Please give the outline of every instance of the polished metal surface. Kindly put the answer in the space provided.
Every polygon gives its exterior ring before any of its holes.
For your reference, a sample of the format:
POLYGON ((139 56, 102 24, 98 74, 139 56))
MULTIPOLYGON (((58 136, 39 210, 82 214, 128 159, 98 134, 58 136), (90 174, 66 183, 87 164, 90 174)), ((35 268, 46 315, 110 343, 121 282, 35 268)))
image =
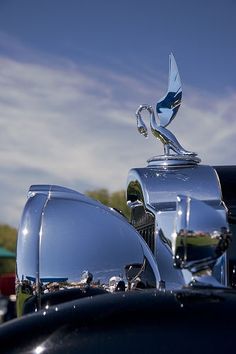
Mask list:
POLYGON ((174 265, 178 268, 184 268, 188 269, 193 273, 197 273, 211 270, 217 259, 221 257, 228 247, 230 240, 230 234, 226 218, 226 214, 220 214, 217 210, 203 202, 190 197, 182 196, 178 196, 177 201, 175 223, 172 246, 174 258, 174 265))
POLYGON ((205 165, 198 165, 194 166, 174 167, 157 166, 130 169, 127 182, 127 199, 131 200, 133 195, 133 202, 138 200, 148 206, 149 205, 157 211, 165 210, 165 207, 170 208, 170 202, 173 206, 172 210, 175 209, 176 197, 181 194, 190 196, 194 198, 212 203, 219 207, 221 203, 221 190, 218 178, 215 171, 212 167, 205 165), (204 184, 200 182, 204 180, 204 184))
MULTIPOLYGON (((174 270, 169 268, 172 263, 173 251, 172 253, 173 234, 176 212, 176 202, 178 195, 184 195, 201 201, 212 207, 220 218, 226 218, 226 210, 222 200, 221 189, 218 177, 215 171, 212 167, 203 165, 190 165, 181 167, 167 166, 149 166, 145 168, 138 168, 130 170, 127 183, 127 199, 131 208, 131 215, 135 214, 132 209, 136 209, 142 205, 146 212, 152 214, 155 221, 155 226, 154 255, 156 259, 160 273, 161 279, 172 284, 174 283, 188 283, 191 279, 191 273, 184 270, 182 275, 183 279, 178 275, 178 279, 173 282, 174 274, 174 270)), ((226 271, 225 260, 222 259, 221 263, 214 269, 217 279, 224 284, 226 283, 226 271)), ((195 208, 194 211, 196 219, 201 217, 201 208, 195 208)), ((132 221, 132 216, 131 220, 135 225, 135 220, 132 221)))
POLYGON ((141 277, 144 284, 148 283, 151 286, 157 287, 160 279, 156 263, 148 247, 134 228, 127 222, 125 218, 115 211, 79 193, 62 187, 52 186, 32 186, 29 192, 28 199, 22 217, 18 235, 17 254, 17 278, 18 284, 24 283, 29 285, 34 293, 38 293, 68 287, 88 285, 99 286, 109 291, 109 280, 114 277, 120 277, 127 283, 125 276, 125 267, 135 264, 139 264, 143 267, 141 277))
MULTIPOLYGON (((141 114, 143 110, 147 110, 150 116, 150 127, 153 135, 163 143, 164 149, 164 156, 168 156, 167 162, 173 160, 175 155, 182 156, 184 157, 183 161, 186 161, 185 157, 188 156, 192 163, 198 163, 200 159, 196 158, 196 153, 187 150, 183 148, 175 136, 171 131, 166 128, 175 117, 179 109, 181 103, 182 95, 182 90, 180 78, 176 62, 172 53, 169 58, 169 80, 168 89, 166 95, 160 100, 158 102, 156 106, 157 117, 158 117, 160 121, 160 125, 158 125, 155 116, 152 106, 145 104, 140 105, 136 112, 137 126, 139 133, 147 137, 148 135, 148 130, 145 124, 141 114), (174 156, 170 153, 174 151, 174 156)), ((151 161, 155 161, 155 164, 159 164, 159 157, 154 157, 151 161)), ((177 159, 177 163, 178 165, 181 159, 177 159)))
POLYGON ((160 121, 160 127, 164 127, 168 126, 175 117, 180 107, 182 98, 182 87, 179 73, 177 65, 174 57, 172 52, 169 57, 169 79, 167 93, 162 99, 157 102, 156 109, 157 114, 160 121))
MULTIPOLYGON (((169 65, 169 80, 168 89, 165 97, 158 101, 156 108, 157 117, 161 121, 158 125, 153 108, 147 104, 141 105, 136 112, 138 132, 147 138, 148 130, 142 116, 142 111, 147 111, 150 118, 150 127, 153 135, 164 144, 164 155, 151 157, 148 161, 148 166, 144 168, 137 168, 130 170, 127 185, 127 201, 131 209, 131 222, 140 232, 152 250, 157 262, 162 281, 169 284, 185 282, 189 283, 191 276, 191 272, 197 271, 197 266, 209 268, 209 264, 214 264, 213 274, 221 284, 227 285, 227 262, 226 255, 222 256, 223 250, 218 257, 218 262, 216 255, 225 235, 220 227, 226 227, 226 218, 227 210, 222 200, 221 186, 215 170, 211 166, 198 165, 200 161, 196 154, 183 148, 172 132, 166 128, 176 116, 182 100, 182 91, 180 78, 177 66, 173 55, 171 53, 169 65), (191 217, 191 229, 187 229, 186 234, 181 238, 181 228, 177 228, 177 231, 173 232, 176 215, 176 201, 179 195, 193 201, 191 217), (169 268, 173 254, 173 243, 183 239, 187 244, 187 248, 177 246, 179 251, 175 255, 175 263, 183 270, 182 279, 179 273, 175 275, 169 268), (195 247, 191 254, 189 246, 192 240, 192 231, 198 243, 204 239, 206 247, 195 247), (221 224, 216 229, 219 234, 214 233, 217 222, 221 224), (188 248, 188 258, 184 258, 185 254, 188 248), (183 257, 180 256, 180 251, 185 252, 183 257), (202 229, 203 235, 199 235, 203 226, 207 227, 202 229), (179 256, 181 266, 176 261, 179 256), (209 215, 215 215, 211 220, 209 215), (209 231, 212 225, 213 231, 209 231)), ((177 209, 177 217, 180 210, 179 201, 177 209)))
POLYGON ((157 117, 149 104, 140 105, 136 113, 138 131, 147 138, 148 129, 143 120, 142 112, 147 111, 149 115, 151 132, 164 145, 164 155, 151 157, 146 168, 134 168, 129 173, 127 187, 127 201, 131 209, 131 225, 116 211, 75 191, 62 187, 50 185, 37 185, 30 188, 27 202, 24 209, 18 234, 17 251, 17 291, 18 307, 22 307, 27 298, 36 295, 39 310, 41 302, 41 296, 61 290, 76 288, 101 290, 105 292, 112 292, 151 288, 168 289, 179 288, 189 283, 193 273, 195 277, 194 281, 199 283, 199 278, 204 273, 204 283, 227 285, 226 269, 228 260, 224 254, 230 239, 226 218, 227 210, 222 200, 221 186, 215 170, 211 166, 198 165, 200 161, 196 154, 183 148, 175 136, 167 127, 176 116, 182 100, 182 89, 178 69, 172 53, 170 59, 168 90, 164 98, 158 101, 156 108, 157 117))
POLYGON ((158 225, 158 230, 162 230, 166 238, 172 241, 172 236, 176 207, 176 200, 178 195, 186 195, 196 199, 204 201, 215 208, 225 213, 225 209, 221 201, 221 190, 218 178, 214 169, 209 166, 203 165, 177 168, 172 167, 166 168, 155 167, 139 168, 133 169, 129 171, 127 186, 127 198, 130 206, 138 201, 144 205, 147 210, 155 214, 158 225))
POLYGON ((193 154, 187 155, 160 155, 154 156, 150 158, 147 160, 148 164, 148 166, 152 167, 153 166, 159 166, 163 167, 172 166, 187 165, 195 165, 201 162, 200 158, 193 154))

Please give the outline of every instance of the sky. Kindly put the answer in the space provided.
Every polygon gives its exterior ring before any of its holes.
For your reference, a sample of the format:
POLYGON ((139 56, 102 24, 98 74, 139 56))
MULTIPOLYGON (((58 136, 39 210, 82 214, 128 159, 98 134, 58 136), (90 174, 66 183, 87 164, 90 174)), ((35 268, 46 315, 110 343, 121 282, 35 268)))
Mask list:
POLYGON ((146 166, 148 158, 163 153, 163 145, 151 135, 145 140, 136 130, 135 111, 140 104, 147 103, 153 106, 166 93, 168 78, 168 55, 173 52, 178 66, 183 87, 183 101, 178 114, 169 127, 186 149, 197 152, 203 164, 235 164, 236 128, 235 112, 236 108, 236 26, 235 22, 236 4, 235 0, 178 0, 121 0, 117 1, 109 0, 0 0, 0 198, 0 222, 17 227, 30 184, 57 184, 83 192, 100 188, 105 188, 114 191, 126 188, 126 178, 130 168, 146 166))

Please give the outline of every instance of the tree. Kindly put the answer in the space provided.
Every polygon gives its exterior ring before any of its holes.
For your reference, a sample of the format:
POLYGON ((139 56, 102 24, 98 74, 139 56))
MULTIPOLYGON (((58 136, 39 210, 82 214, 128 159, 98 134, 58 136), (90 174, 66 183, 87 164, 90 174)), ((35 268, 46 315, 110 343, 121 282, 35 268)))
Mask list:
POLYGON ((111 193, 106 189, 99 189, 97 190, 91 191, 87 191, 86 194, 93 199, 98 200, 105 205, 112 207, 120 211, 128 218, 129 218, 130 212, 126 202, 125 190, 116 191, 111 193))

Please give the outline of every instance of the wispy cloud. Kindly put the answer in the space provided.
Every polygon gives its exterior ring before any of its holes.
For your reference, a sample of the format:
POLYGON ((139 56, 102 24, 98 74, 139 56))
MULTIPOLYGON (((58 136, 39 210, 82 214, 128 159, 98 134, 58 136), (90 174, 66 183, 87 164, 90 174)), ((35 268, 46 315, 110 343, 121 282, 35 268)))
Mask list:
MULTIPOLYGON (((156 101, 163 93, 166 83, 157 78, 156 82, 152 77, 130 76, 118 74, 105 69, 80 66, 70 61, 58 59, 31 61, 13 59, 6 56, 0 56, 0 139, 1 143, 0 156, 0 193, 1 197, 0 220, 17 226, 29 184, 50 183, 65 185, 83 192, 88 189, 103 187, 113 190, 124 188, 129 167, 144 166, 150 156, 162 153, 162 145, 152 137, 146 141, 136 132, 135 111, 138 105, 146 102, 154 105, 156 101)), ((236 106, 235 93, 221 99, 210 97, 207 102, 205 96, 191 88, 179 115, 172 124, 171 130, 175 132, 184 146, 199 153, 205 163, 234 163, 234 135, 236 124, 233 116, 236 106)))

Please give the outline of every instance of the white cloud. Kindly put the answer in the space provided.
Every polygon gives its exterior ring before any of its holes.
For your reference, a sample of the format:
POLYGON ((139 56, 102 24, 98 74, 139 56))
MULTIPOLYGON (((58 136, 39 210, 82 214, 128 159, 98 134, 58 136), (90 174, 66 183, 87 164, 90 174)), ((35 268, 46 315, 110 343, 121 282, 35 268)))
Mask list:
MULTIPOLYGON (((113 190, 125 188, 126 178, 129 168, 146 164, 147 158, 162 153, 162 145, 151 136, 146 142, 136 131, 135 112, 138 105, 145 102, 154 105, 157 99, 161 97, 166 84, 157 79, 158 86, 151 77, 140 80, 104 70, 78 67, 75 63, 63 60, 48 62, 31 62, 15 60, 5 57, 0 57, 0 140, 1 144, 0 155, 0 192, 1 198, 0 221, 17 225, 29 185, 43 183, 61 184, 83 192, 87 189, 103 187, 113 190)), ((211 96, 207 102, 202 94, 190 88, 180 113, 169 128, 175 133, 184 147, 197 151, 205 163, 234 163, 234 135, 236 123, 233 116, 236 106, 235 93, 219 101, 211 96)))

